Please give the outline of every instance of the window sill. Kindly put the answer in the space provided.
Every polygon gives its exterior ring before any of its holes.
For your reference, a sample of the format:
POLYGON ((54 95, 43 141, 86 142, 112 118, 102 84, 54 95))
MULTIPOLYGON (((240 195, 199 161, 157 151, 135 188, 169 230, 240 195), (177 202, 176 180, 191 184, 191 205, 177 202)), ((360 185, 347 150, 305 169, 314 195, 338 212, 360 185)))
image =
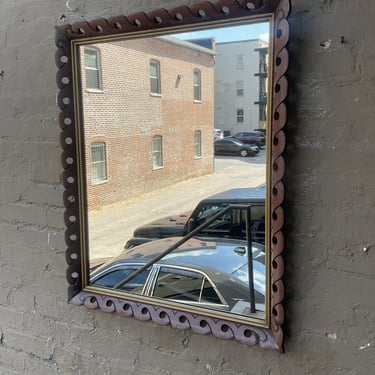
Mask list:
POLYGON ((153 167, 153 170, 159 170, 164 168, 164 166, 156 166, 158 167, 153 167))
POLYGON ((194 100, 193 102, 197 104, 201 104, 203 102, 200 100, 194 100))
POLYGON ((160 97, 163 95, 155 93, 150 93, 150 96, 153 97, 160 97))
POLYGON ((101 89, 87 89, 86 87, 86 92, 89 93, 95 93, 102 94, 105 92, 101 89))
POLYGON ((98 181, 96 182, 92 182, 91 186, 92 184, 92 186, 96 186, 108 183, 110 181, 107 179, 105 180, 98 181))

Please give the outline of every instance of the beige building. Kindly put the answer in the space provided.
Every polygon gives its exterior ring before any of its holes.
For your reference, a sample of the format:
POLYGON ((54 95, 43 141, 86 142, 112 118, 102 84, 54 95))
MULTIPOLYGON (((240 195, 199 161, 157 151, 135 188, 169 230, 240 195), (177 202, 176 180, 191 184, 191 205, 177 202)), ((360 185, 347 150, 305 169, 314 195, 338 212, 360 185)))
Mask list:
POLYGON ((170 37, 158 37, 115 42, 107 42, 81 47, 81 71, 84 138, 87 175, 88 204, 90 209, 100 208, 105 205, 132 198, 141 194, 188 179, 213 172, 213 138, 214 62, 214 50, 170 37))

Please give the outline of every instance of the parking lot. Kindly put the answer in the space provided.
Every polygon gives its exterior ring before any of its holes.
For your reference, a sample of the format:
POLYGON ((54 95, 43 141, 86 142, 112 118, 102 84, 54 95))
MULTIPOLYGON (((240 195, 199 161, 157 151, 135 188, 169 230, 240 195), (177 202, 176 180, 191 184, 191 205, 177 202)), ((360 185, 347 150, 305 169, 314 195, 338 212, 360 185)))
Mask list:
POLYGON ((196 178, 145 194, 138 198, 106 207, 89 213, 89 235, 90 259, 101 257, 118 255, 122 250, 125 243, 132 235, 134 229, 139 226, 162 217, 191 210, 204 198, 219 192, 233 188, 258 186, 265 182, 265 170, 266 162, 264 149, 255 157, 241 157, 225 156, 215 157, 215 172, 209 175, 196 178))

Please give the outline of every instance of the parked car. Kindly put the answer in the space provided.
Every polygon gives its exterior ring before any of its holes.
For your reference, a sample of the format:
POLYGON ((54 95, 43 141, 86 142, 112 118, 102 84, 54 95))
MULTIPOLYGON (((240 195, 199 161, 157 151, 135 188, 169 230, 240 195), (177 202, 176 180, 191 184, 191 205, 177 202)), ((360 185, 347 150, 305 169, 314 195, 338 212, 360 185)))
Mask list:
MULTIPOLYGON (((126 251, 98 267, 90 275, 90 285, 114 289, 142 295, 166 299, 190 305, 249 315, 250 298, 247 242, 240 240, 214 238, 202 239, 192 238, 181 245, 132 279, 125 283, 125 279, 132 273, 148 263, 182 238, 172 237, 147 243, 126 251)), ((254 295, 256 310, 261 312, 265 311, 265 254, 263 245, 253 242, 252 247, 254 295)))
POLYGON ((214 129, 214 140, 220 139, 224 138, 224 131, 220 129, 214 129))
POLYGON ((259 147, 263 147, 266 142, 265 134, 259 131, 254 131, 252 132, 239 132, 233 135, 232 138, 237 139, 246 144, 254 144, 258 146, 259 147))
POLYGON ((266 136, 266 129, 264 128, 257 128, 252 130, 255 130, 253 131, 260 132, 266 136))
POLYGON ((239 155, 244 157, 257 155, 259 152, 259 146, 246 144, 238 140, 231 137, 227 137, 222 139, 216 140, 214 143, 214 150, 215 154, 226 155, 239 155))
MULTIPOLYGON (((194 210, 183 213, 161 218, 140 227, 134 230, 132 238, 127 241, 124 248, 127 249, 156 239, 176 236, 183 236, 189 233, 217 213, 230 204, 246 204, 251 205, 251 230, 252 240, 261 243, 265 243, 265 184, 260 187, 231 189, 206 198, 199 202, 194 210)), ((246 239, 246 222, 244 210, 234 209, 229 211, 200 232, 204 236, 246 239)))

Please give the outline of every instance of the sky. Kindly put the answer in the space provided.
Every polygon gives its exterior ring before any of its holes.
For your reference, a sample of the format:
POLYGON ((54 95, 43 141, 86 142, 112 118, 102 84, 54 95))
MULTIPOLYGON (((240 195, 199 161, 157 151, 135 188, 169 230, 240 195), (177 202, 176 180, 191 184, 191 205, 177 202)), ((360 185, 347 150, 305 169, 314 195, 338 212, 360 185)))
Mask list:
POLYGON ((268 40, 269 25, 266 21, 262 23, 258 23, 243 25, 222 27, 206 30, 187 32, 177 34, 173 34, 174 37, 185 40, 190 39, 194 39, 210 37, 215 37, 217 43, 261 38, 262 39, 268 40))

